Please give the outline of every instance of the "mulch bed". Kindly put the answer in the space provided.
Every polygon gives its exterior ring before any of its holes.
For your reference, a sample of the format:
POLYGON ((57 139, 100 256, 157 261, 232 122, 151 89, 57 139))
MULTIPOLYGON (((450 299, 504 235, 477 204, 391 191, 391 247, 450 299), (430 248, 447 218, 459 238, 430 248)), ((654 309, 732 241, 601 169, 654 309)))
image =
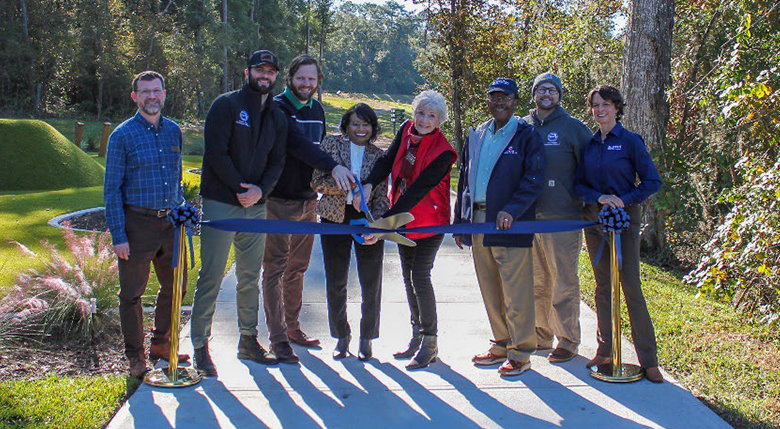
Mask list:
MULTIPOLYGON (((14 344, 0 344, 0 382, 16 380, 31 380, 42 379, 52 375, 65 376, 89 376, 123 374, 128 374, 129 370, 125 356, 123 338, 117 320, 112 320, 92 343, 81 340, 33 339, 23 340, 14 344)), ((144 312, 144 325, 148 330, 153 324, 153 314, 144 312)), ((181 326, 185 325, 190 317, 190 312, 183 312, 181 326)), ((144 340, 147 353, 150 345, 151 333, 148 332, 144 340)))
POLYGON ((101 232, 108 231, 108 227, 105 215, 105 209, 101 210, 97 210, 70 217, 63 221, 63 223, 67 222, 71 228, 101 232))

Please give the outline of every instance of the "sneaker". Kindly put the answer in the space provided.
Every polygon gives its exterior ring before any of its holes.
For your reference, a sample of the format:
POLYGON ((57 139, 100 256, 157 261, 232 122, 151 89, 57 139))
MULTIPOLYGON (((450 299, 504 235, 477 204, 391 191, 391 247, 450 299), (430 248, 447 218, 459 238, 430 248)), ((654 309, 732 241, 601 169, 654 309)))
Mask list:
POLYGON ((128 357, 130 372, 131 377, 139 378, 143 378, 144 375, 151 370, 148 366, 144 357, 140 356, 135 356, 133 357, 128 357))
POLYGON ((278 363, 277 358, 272 354, 266 351, 260 344, 257 339, 257 336, 251 335, 241 335, 238 346, 238 352, 237 357, 240 359, 246 359, 266 365, 274 365, 278 363))
POLYGON ((289 341, 295 344, 306 347, 318 347, 320 344, 320 340, 316 338, 310 337, 300 329, 292 330, 287 332, 289 341))
POLYGON ((549 354, 547 358, 549 362, 554 363, 566 362, 572 360, 577 354, 569 350, 558 347, 549 354))
POLYGON ((283 341, 276 343, 271 344, 271 351, 276 357, 279 362, 289 364, 297 364, 299 360, 298 356, 294 352, 294 351, 289 342, 285 341, 283 341))
POLYGON ((502 363, 508 358, 505 356, 501 356, 494 354, 490 351, 484 353, 473 356, 472 361, 475 365, 488 366, 502 363))
POLYGON ((531 368, 531 361, 522 362, 509 359, 499 368, 498 372, 503 376, 514 376, 519 375, 531 368))
POLYGON ((212 377, 217 376, 217 371, 215 366, 209 354, 208 343, 202 347, 194 349, 194 366, 197 371, 202 375, 208 377, 212 377))

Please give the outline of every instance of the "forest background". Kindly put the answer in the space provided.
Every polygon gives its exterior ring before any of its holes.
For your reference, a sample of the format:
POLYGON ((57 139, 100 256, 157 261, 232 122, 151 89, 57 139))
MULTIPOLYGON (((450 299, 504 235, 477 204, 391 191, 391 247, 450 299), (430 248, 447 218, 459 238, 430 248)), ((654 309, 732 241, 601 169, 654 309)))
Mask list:
MULTIPOLYGON (((627 43, 638 24, 665 25, 655 13, 630 16, 629 4, 620 0, 419 0, 414 13, 395 1, 379 4, 335 3, 329 0, 17 0, 0 2, 0 117, 64 117, 122 121, 136 108, 129 101, 129 81, 139 71, 152 68, 167 76, 167 116, 199 124, 218 93, 240 88, 248 54, 260 48, 274 50, 283 65, 304 51, 322 60, 326 77, 323 90, 408 96, 429 87, 444 92, 454 112, 444 131, 459 148, 467 129, 488 118, 483 91, 496 76, 516 78, 521 88, 521 115, 530 105, 530 87, 534 76, 547 70, 558 74, 564 81, 563 106, 592 127, 584 99, 591 87, 604 83, 620 85, 639 63, 626 61, 627 43)), ((655 262, 675 269, 701 291, 732 303, 748 316, 775 326, 780 316, 780 167, 777 156, 780 137, 780 22, 777 1, 721 0, 655 0, 671 7, 671 41, 650 39, 657 51, 668 51, 657 91, 664 115, 655 124, 662 130, 647 141, 666 186, 646 205, 648 231, 644 254, 655 262)))

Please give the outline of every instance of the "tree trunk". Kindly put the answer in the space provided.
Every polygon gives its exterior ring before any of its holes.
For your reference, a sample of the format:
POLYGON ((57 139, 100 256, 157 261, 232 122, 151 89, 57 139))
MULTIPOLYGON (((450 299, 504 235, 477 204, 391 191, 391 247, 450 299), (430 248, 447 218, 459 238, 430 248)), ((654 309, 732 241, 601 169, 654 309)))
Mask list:
POLYGON ((229 84, 228 52, 228 0, 222 0, 222 13, 223 35, 223 66, 222 93, 230 91, 229 84))
MULTIPOLYGON (((320 31, 319 52, 319 56, 318 60, 321 68, 324 68, 323 59, 323 51, 327 32, 328 22, 328 5, 324 3, 320 5, 320 31)), ((322 99, 322 91, 323 93, 322 85, 319 85, 318 90, 318 99, 321 103, 322 99)))
POLYGON ((311 0, 306 0, 306 10, 305 33, 306 31, 305 38, 306 45, 305 48, 305 54, 309 56, 310 40, 310 6, 311 0))
MULTIPOLYGON (((631 13, 624 50, 623 69, 621 86, 627 106, 623 121, 627 128, 642 135, 649 149, 657 153, 660 161, 657 165, 662 174, 666 168, 664 155, 666 135, 669 117, 669 106, 666 96, 666 87, 671 84, 671 45, 674 14, 674 0, 633 0, 631 13)), ((664 259, 668 254, 664 223, 666 216, 666 212, 651 202, 644 206, 643 221, 647 223, 643 240, 649 249, 664 259)))
POLYGON ((463 117, 463 109, 461 105, 461 94, 460 89, 462 85, 464 63, 463 59, 467 57, 462 54, 462 42, 465 36, 463 29, 464 24, 460 16, 460 10, 463 6, 460 0, 450 0, 450 7, 451 19, 450 17, 449 41, 450 69, 452 84, 452 105, 454 125, 454 139, 455 149, 459 154, 463 146, 463 129, 462 125, 463 117))

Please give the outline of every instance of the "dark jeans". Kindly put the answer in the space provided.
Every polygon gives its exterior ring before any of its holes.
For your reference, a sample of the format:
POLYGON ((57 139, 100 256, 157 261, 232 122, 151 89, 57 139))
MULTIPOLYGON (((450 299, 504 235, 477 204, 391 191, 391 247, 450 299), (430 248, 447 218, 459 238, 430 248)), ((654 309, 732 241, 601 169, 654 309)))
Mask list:
MULTIPOLYGON (((150 272, 150 262, 154 265, 160 288, 157 295, 152 343, 157 344, 170 342, 170 337, 172 316, 173 276, 172 266, 174 242, 174 227, 167 218, 159 218, 125 209, 125 228, 130 248, 129 260, 118 259, 120 289, 118 294, 120 322, 125 344, 125 353, 127 357, 145 356, 144 343, 143 312, 141 298, 146 289, 150 272)), ((184 277, 181 293, 183 297, 186 293, 187 274, 185 261, 184 277)))
MULTIPOLYGON (((657 366, 657 348, 653 325, 641 287, 640 272, 640 242, 639 233, 641 222, 641 206, 634 205, 626 208, 631 220, 629 230, 621 233, 622 268, 620 272, 620 280, 630 319, 632 337, 640 364, 644 368, 657 366)), ((606 242, 598 266, 593 263, 602 241, 606 235, 600 226, 585 229, 585 238, 596 282, 595 296, 598 328, 597 336, 598 346, 597 355, 610 358, 612 351, 610 260, 610 243, 606 242)), ((585 209, 585 220, 597 221, 600 205, 588 204, 585 209)))
POLYGON ((398 245, 407 297, 410 309, 413 335, 421 334, 426 335, 437 335, 437 317, 435 296, 431 279, 431 272, 437 252, 442 243, 444 235, 439 234, 428 238, 416 240, 416 247, 398 245))
MULTIPOLYGON (((342 338, 352 334, 347 317, 347 285, 353 239, 350 235, 322 235, 321 240, 326 280, 327 298, 330 332, 334 338, 342 338)), ((361 287, 362 297, 360 335, 360 339, 373 339, 378 337, 380 313, 384 241, 381 240, 372 245, 363 245, 355 243, 354 247, 357 260, 358 276, 361 287)), ((364 217, 350 206, 346 206, 344 224, 348 224, 349 220, 364 217)), ((322 223, 335 223, 323 218, 322 223)))

